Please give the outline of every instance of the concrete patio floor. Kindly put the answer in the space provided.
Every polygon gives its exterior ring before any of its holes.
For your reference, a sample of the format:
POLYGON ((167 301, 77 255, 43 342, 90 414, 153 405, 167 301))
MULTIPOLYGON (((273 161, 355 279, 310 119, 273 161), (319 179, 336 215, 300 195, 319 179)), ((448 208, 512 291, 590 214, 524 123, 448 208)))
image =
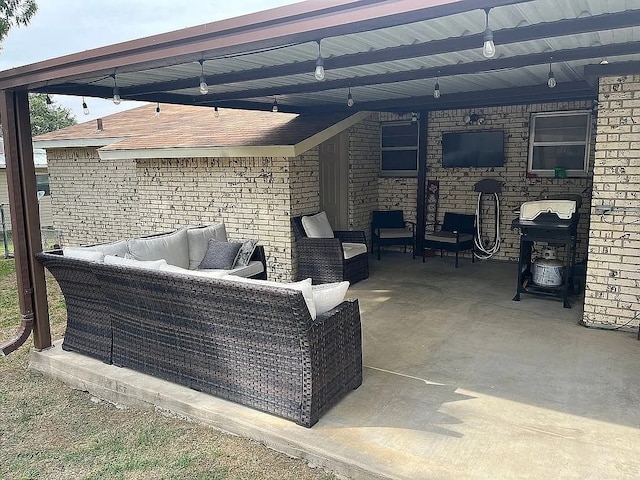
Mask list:
POLYGON ((582 298, 572 298, 573 309, 563 309, 560 300, 523 295, 521 303, 510 300, 515 292, 516 264, 463 260, 455 270, 451 259, 429 258, 425 264, 407 254, 384 251, 381 262, 371 257, 371 278, 352 286, 348 295, 360 299, 363 331, 364 379, 362 386, 345 397, 311 429, 142 374, 112 366, 55 347, 32 355, 31 367, 106 400, 139 408, 161 408, 264 443, 265 445, 353 479, 387 478, 398 479, 550 479, 637 479, 640 475, 640 347, 634 332, 608 331, 580 327, 582 298))

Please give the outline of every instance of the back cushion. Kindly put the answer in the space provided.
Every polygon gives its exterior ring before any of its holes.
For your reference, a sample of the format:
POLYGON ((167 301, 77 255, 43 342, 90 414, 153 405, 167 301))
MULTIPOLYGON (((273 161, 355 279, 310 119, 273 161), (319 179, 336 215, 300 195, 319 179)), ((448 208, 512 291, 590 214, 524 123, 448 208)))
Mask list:
POLYGON ((205 227, 195 227, 187 229, 187 233, 189 257, 189 263, 188 268, 192 270, 198 268, 204 257, 207 251, 209 242, 212 238, 221 242, 227 242, 227 236, 224 223, 218 223, 205 227))
POLYGON ((129 240, 128 244, 131 255, 135 260, 141 260, 146 261, 164 259, 170 264, 185 268, 189 268, 189 255, 187 233, 187 229, 181 229, 173 233, 149 238, 138 238, 129 240))
POLYGON ((315 215, 309 216, 303 216, 301 220, 303 226, 307 237, 314 238, 334 238, 334 234, 325 212, 324 211, 315 215))
POLYGON ((110 255, 122 257, 129 253, 127 241, 125 240, 120 240, 114 242, 86 247, 89 250, 94 251, 101 252, 105 255, 110 255))
POLYGON ((63 250, 63 255, 70 258, 84 260, 101 263, 104 261, 105 254, 101 252, 97 251, 93 251, 83 247, 64 247, 63 250))

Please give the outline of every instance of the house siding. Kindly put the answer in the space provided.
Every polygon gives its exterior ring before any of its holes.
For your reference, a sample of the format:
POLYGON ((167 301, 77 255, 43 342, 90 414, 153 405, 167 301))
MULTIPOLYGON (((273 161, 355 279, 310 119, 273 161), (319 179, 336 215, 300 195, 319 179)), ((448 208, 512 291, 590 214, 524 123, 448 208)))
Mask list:
POLYGON ((636 119, 640 117, 640 75, 600 78, 599 89, 599 102, 596 143, 596 155, 593 180, 593 206, 591 210, 591 225, 584 311, 584 323, 603 324, 616 327, 638 328, 640 309, 640 209, 640 126, 636 119), (627 210, 619 214, 602 216, 594 207, 604 205, 627 210))

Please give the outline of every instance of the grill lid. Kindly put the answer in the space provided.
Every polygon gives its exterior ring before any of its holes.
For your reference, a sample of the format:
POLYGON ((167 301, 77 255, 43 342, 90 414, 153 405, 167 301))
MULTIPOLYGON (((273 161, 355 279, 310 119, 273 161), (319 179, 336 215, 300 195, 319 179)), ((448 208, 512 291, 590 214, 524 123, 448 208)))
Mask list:
POLYGON ((546 213, 552 213, 562 220, 571 220, 576 213, 576 201, 572 200, 554 199, 549 199, 545 200, 537 200, 523 203, 520 208, 520 220, 531 221, 535 220, 540 215, 546 213))

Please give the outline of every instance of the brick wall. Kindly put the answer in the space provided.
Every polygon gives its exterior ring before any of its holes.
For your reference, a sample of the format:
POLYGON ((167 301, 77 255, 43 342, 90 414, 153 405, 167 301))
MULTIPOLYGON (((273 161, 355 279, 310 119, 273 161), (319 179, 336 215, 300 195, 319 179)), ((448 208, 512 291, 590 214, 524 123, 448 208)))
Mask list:
POLYGON ((640 124, 637 120, 640 116, 640 75, 600 79, 596 147, 596 156, 593 181, 593 207, 591 211, 591 226, 584 312, 585 323, 614 325, 618 327, 637 328, 640 309, 640 144, 640 124), (603 216, 595 212, 595 206, 606 205, 617 208, 617 214, 603 216))
POLYGON ((139 219, 138 208, 138 197, 135 185, 136 170, 134 161, 106 161, 99 158, 95 148, 74 148, 72 149, 47 149, 49 166, 51 197, 54 228, 62 233, 64 245, 74 245, 104 242, 139 234, 141 230, 135 219, 139 219))
MULTIPOLYGON (((440 193, 438 209, 439 222, 443 218, 444 212, 475 213, 478 194, 472 190, 475 183, 487 177, 504 182, 500 196, 501 212, 500 219, 502 243, 501 250, 492 258, 517 261, 519 254, 519 232, 510 229, 511 221, 517 216, 513 211, 522 203, 544 195, 563 194, 581 194, 583 198, 578 243, 578 260, 584 259, 587 247, 591 178, 526 178, 530 115, 534 112, 576 110, 591 108, 590 102, 560 102, 555 103, 486 108, 472 110, 483 114, 486 122, 482 125, 465 125, 463 120, 470 110, 454 110, 430 112, 428 122, 427 157, 427 178, 440 181, 440 193), (489 168, 442 168, 442 132, 490 130, 501 130, 505 132, 505 166, 489 168)), ((490 196, 484 195, 483 224, 489 238, 493 238, 491 226, 495 223, 493 201, 490 196)), ((592 142, 590 165, 593 165, 594 151, 592 142)))

